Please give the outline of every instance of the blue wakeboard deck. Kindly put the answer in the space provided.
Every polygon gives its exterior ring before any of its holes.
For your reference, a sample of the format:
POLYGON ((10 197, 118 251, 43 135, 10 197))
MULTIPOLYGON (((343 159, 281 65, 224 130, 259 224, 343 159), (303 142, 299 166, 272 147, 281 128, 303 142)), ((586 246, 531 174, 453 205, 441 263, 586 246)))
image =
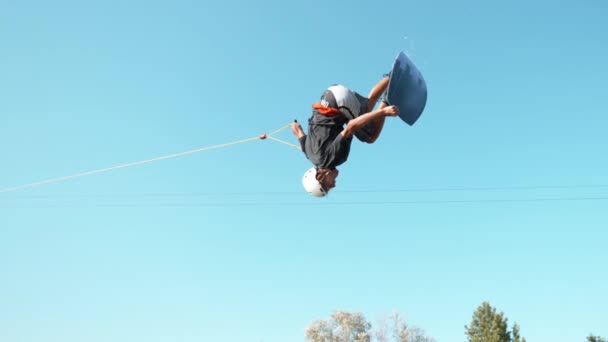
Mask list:
POLYGON ((395 61, 391 72, 387 94, 387 102, 398 107, 400 111, 399 117, 409 125, 413 125, 418 119, 422 113, 425 107, 427 99, 427 85, 420 71, 410 59, 401 51, 395 61))

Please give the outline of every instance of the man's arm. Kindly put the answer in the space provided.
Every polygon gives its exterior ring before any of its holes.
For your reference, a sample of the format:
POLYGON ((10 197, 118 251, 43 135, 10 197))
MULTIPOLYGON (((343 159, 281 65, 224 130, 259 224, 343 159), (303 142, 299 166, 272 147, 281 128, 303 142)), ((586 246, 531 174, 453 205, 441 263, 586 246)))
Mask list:
POLYGON ((388 106, 381 109, 371 112, 362 115, 356 118, 349 121, 347 125, 344 129, 340 134, 345 138, 349 138, 353 136, 355 131, 364 126, 368 123, 374 120, 383 118, 389 116, 396 116, 400 113, 398 107, 394 106, 388 106))
POLYGON ((370 91, 368 98, 369 99, 367 111, 371 112, 378 101, 380 97, 384 92, 388 86, 389 82, 389 77, 385 77, 376 84, 370 91))

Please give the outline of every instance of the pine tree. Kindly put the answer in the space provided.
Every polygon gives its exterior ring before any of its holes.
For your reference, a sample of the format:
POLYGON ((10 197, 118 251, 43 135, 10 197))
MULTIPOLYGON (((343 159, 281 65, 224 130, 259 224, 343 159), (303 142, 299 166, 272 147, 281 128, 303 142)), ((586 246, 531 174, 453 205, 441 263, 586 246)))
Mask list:
POLYGON ((497 314, 496 310, 487 302, 483 302, 474 313, 470 326, 465 326, 467 338, 469 342, 512 342, 510 333, 507 328, 507 320, 502 312, 497 314))
MULTIPOLYGON (((508 329, 507 319, 502 312, 498 313, 488 302, 484 302, 475 310, 470 326, 465 326, 467 338, 469 342, 526 342, 525 338, 521 337, 520 332, 520 328, 518 324, 514 323, 512 331, 508 329)), ((597 341, 600 342, 608 342, 608 341, 597 341)))
POLYGON ((513 338, 512 342, 526 342, 526 339, 521 337, 520 335, 519 328, 518 324, 515 323, 512 330, 513 338))
POLYGON ((606 339, 599 336, 589 335, 587 338, 587 342, 608 342, 606 339))

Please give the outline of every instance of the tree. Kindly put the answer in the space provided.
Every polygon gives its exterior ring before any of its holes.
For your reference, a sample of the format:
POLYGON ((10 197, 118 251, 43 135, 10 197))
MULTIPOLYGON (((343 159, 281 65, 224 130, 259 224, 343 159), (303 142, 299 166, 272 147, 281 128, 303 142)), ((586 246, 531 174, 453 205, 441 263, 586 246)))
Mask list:
POLYGON ((526 342, 526 339, 521 337, 520 334, 519 329, 519 325, 515 323, 512 330, 513 338, 512 342, 526 342))
POLYGON ((467 338, 469 342, 525 342, 525 338, 520 337, 519 325, 515 324, 512 332, 508 330, 507 319, 502 312, 498 313, 496 311, 488 302, 483 302, 474 313, 470 326, 465 326, 467 338))
POLYGON ((328 320, 319 320, 312 323, 306 330, 306 339, 311 342, 371 342, 371 336, 369 332, 371 325, 361 313, 350 313, 336 310, 328 320))
POLYGON ((587 338, 587 342, 608 342, 606 339, 599 336, 589 335, 587 338))
POLYGON ((329 319, 314 321, 306 330, 306 339, 310 342, 371 342, 373 340, 377 342, 436 342, 433 338, 427 337, 424 331, 417 327, 411 327, 406 324, 400 314, 396 313, 382 320, 378 329, 370 333, 371 325, 361 313, 351 313, 340 311, 335 311, 329 319))
POLYGON ((397 312, 382 320, 379 327, 375 332, 376 340, 378 342, 436 342, 433 338, 426 336, 424 330, 418 327, 407 325, 401 315, 397 312))

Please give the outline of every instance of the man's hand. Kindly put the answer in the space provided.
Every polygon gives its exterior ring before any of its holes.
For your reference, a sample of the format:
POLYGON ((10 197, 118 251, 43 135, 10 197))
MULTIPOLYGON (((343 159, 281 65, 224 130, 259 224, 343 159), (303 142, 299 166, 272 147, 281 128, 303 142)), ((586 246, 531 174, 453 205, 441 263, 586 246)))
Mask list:
POLYGON ((400 112, 399 113, 399 108, 396 106, 387 106, 382 109, 386 117, 387 116, 398 116, 400 112))
POLYGON ((298 120, 294 120, 294 122, 292 125, 291 130, 292 128, 292 133, 299 139, 305 135, 303 130, 301 126, 297 121, 298 120))

